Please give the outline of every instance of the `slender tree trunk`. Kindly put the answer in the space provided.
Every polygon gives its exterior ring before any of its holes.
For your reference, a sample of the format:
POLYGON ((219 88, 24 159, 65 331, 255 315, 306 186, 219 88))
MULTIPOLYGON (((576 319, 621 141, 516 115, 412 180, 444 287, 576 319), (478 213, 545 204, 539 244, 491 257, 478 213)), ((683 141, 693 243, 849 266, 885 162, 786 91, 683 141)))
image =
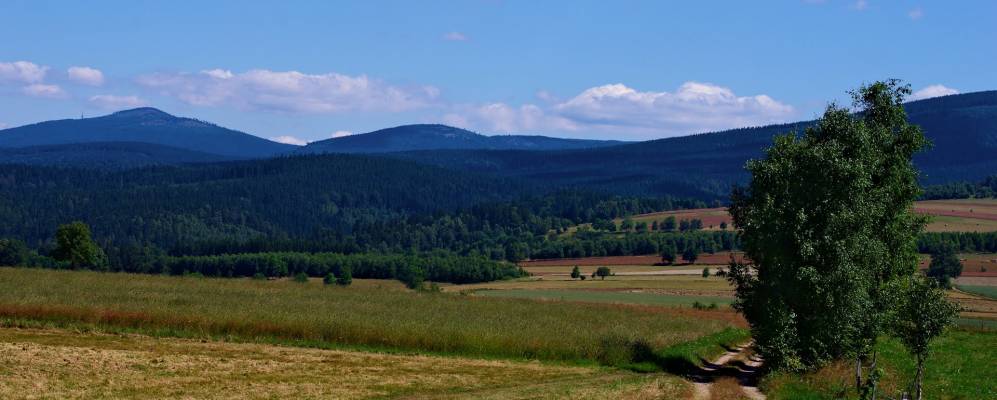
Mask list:
POLYGON ((873 352, 872 362, 870 368, 870 375, 872 378, 871 396, 871 400, 875 400, 877 395, 876 391, 877 389, 878 381, 879 377, 876 371, 877 365, 877 360, 878 352, 874 351, 873 352))
POLYGON ((856 356, 855 363, 855 377, 856 391, 861 391, 862 385, 862 365, 861 356, 856 356))
POLYGON ((915 379, 915 394, 914 398, 917 400, 922 400, 922 382, 924 370, 924 357, 919 355, 917 358, 917 367, 915 379))

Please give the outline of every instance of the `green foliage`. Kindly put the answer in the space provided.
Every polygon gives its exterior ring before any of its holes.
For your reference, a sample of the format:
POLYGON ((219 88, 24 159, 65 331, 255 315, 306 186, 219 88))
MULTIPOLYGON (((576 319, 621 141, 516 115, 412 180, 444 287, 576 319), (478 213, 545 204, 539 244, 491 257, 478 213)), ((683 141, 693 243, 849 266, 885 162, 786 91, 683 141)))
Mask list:
POLYGON ((21 266, 27 261, 30 251, 24 243, 15 239, 0 239, 0 266, 21 266))
POLYGON ((302 283, 307 283, 308 281, 308 275, 303 272, 298 272, 300 273, 295 274, 293 279, 295 282, 302 283))
POLYGON ((922 383, 926 361, 929 354, 929 346, 932 341, 944 333, 945 329, 951 325, 958 313, 958 307, 947 299, 944 291, 935 286, 935 282, 916 275, 909 278, 903 287, 896 290, 898 296, 892 320, 892 332, 915 358, 917 365, 917 370, 914 380, 914 399, 922 399, 922 383))
POLYGON ((707 267, 705 267, 702 272, 702 276, 703 278, 707 278, 710 277, 710 269, 707 267))
POLYGON ((82 222, 77 221, 72 223, 59 226, 55 235, 56 247, 51 254, 55 260, 67 262, 71 268, 103 269, 106 267, 106 259, 103 250, 94 243, 89 227, 82 222))
POLYGON ((695 245, 686 246, 686 247, 682 254, 682 259, 691 264, 695 263, 698 258, 699 254, 699 247, 695 245))
POLYGON ((844 356, 867 356, 884 329, 886 312, 890 307, 887 289, 893 281, 914 273, 918 262, 915 240, 925 220, 909 211, 919 192, 912 156, 928 144, 919 128, 909 124, 902 103, 911 90, 891 80, 862 87, 853 94, 858 114, 831 104, 816 125, 807 129, 801 138, 793 134, 777 137, 763 159, 749 162, 747 168, 752 177, 749 186, 734 190, 730 209, 735 225, 741 230, 743 248, 752 265, 733 263, 727 275, 736 287, 736 307, 749 321, 759 352, 772 367, 786 369, 813 369, 844 356))
POLYGON ((674 242, 667 242, 662 248, 661 252, 661 256, 662 262, 669 264, 673 264, 676 258, 677 254, 677 250, 676 246, 674 242))
POLYGON ((931 261, 927 272, 927 276, 933 278, 940 285, 945 288, 951 288, 951 279, 961 275, 963 267, 952 245, 943 245, 931 253, 931 261))
POLYGON ((577 265, 573 267, 573 268, 570 275, 572 279, 577 279, 582 276, 581 275, 579 267, 577 265))
POLYGON ((662 228, 661 229, 665 231, 675 231, 676 229, 676 219, 675 217, 670 215, 665 218, 662 224, 662 228))
POLYGON ((611 275, 611 271, 609 267, 603 266, 601 266, 596 269, 595 274, 597 276, 604 280, 605 278, 606 277, 611 275))
POLYGON ((621 231, 628 232, 634 229, 634 220, 629 216, 628 216, 621 222, 620 229, 621 231))
POLYGON ((323 284, 327 285, 331 285, 336 283, 336 279, 337 279, 336 275, 334 273, 330 272, 323 277, 323 284))
POLYGON ((351 268, 347 267, 345 268, 341 268, 339 275, 336 278, 336 284, 340 286, 348 286, 352 284, 352 272, 351 268))

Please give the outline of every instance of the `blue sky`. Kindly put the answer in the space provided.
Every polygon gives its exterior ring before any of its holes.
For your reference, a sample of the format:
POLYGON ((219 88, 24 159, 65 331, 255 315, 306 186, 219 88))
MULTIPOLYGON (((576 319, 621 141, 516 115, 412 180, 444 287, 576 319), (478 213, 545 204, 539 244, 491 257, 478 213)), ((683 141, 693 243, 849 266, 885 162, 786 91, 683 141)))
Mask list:
POLYGON ((448 123, 484 133, 534 133, 554 136, 638 140, 812 118, 831 100, 847 101, 845 92, 863 82, 892 77, 906 79, 921 96, 997 89, 997 1, 833 1, 710 2, 464 1, 267 2, 5 1, 0 3, 0 126, 16 126, 43 120, 105 114, 120 109, 149 105, 177 115, 196 117, 264 137, 303 142, 409 123, 448 123))

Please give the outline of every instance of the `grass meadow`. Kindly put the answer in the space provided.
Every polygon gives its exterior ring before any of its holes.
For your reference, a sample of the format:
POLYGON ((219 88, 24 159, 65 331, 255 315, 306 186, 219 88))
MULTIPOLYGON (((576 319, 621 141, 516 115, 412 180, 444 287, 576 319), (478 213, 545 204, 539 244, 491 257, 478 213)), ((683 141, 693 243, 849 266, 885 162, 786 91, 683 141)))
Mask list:
POLYGON ((58 327, 95 327, 103 330, 146 333, 161 336, 220 338, 241 341, 265 341, 333 348, 337 346, 475 356, 592 362, 634 342, 645 343, 654 349, 662 349, 713 334, 743 323, 735 313, 691 309, 502 299, 442 293, 418 293, 401 289, 391 283, 357 281, 355 287, 329 287, 317 282, 269 281, 135 275, 76 271, 0 268, 0 316, 11 326, 26 321, 58 327))
MULTIPOLYGON (((997 331, 957 330, 949 332, 932 343, 932 352, 927 365, 924 383, 924 399, 959 400, 992 399, 997 398, 997 381, 992 380, 997 352, 997 331)), ((810 400, 857 398, 854 388, 854 364, 844 361, 835 363, 814 373, 799 375, 784 373, 773 374, 763 380, 762 389, 771 400, 789 399, 810 400)), ((913 378, 915 370, 914 360, 897 340, 884 340, 879 347, 879 363, 885 374, 880 386, 889 398, 899 398, 898 393, 906 388, 913 378)))

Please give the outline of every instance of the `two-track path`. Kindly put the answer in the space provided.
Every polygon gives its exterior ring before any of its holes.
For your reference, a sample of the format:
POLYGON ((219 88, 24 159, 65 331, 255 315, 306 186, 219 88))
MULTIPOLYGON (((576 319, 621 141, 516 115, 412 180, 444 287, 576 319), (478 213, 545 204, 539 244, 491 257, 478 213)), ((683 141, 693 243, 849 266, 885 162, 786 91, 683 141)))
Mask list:
POLYGON ((767 398, 757 387, 760 369, 762 362, 757 356, 747 354, 752 343, 747 343, 727 352, 712 362, 707 363, 689 377, 693 381, 694 387, 693 400, 710 400, 713 382, 719 377, 732 377, 736 379, 745 397, 754 400, 763 400, 767 398))

